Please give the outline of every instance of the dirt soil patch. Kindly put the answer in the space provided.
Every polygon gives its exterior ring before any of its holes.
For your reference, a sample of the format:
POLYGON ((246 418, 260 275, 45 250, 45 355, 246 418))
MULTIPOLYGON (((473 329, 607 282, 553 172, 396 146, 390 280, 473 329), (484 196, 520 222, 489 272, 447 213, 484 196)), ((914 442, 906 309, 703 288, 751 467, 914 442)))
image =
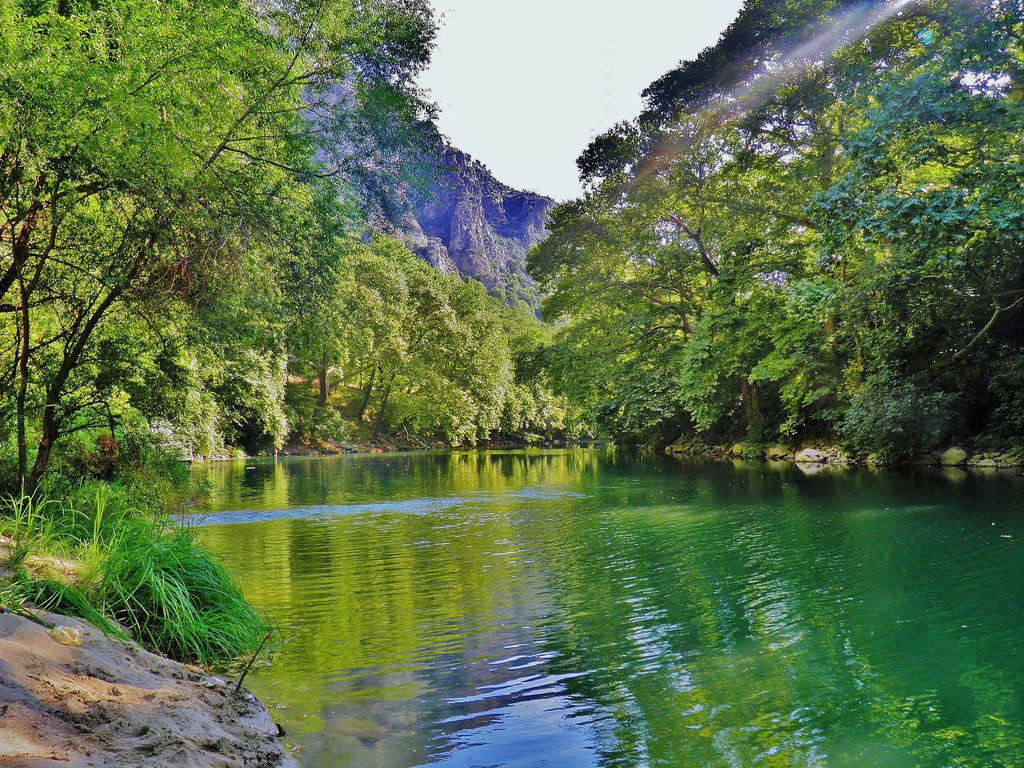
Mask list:
POLYGON ((185 666, 104 636, 98 629, 78 620, 52 614, 39 614, 45 620, 71 629, 54 637, 53 631, 16 614, 0 614, 0 766, 23 768, 78 767, 171 768, 295 768, 277 737, 278 729, 262 704, 246 691, 236 698, 234 687, 196 667, 185 666))

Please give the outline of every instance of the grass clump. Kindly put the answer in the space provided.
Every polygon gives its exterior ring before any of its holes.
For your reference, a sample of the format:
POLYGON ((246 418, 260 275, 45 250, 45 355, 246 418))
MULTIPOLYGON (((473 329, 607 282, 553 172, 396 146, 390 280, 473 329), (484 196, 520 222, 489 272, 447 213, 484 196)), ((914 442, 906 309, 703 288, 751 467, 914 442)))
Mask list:
POLYGON ((43 491, 0 503, 0 561, 12 574, 5 591, 47 609, 77 615, 115 636, 129 637, 158 652, 179 660, 221 666, 255 650, 267 630, 224 566, 197 543, 194 531, 163 514, 151 514, 131 487, 95 481, 56 498, 43 491))
POLYGON ((106 614, 128 629, 137 640, 174 658, 219 663, 254 651, 266 630, 223 565, 197 544, 192 531, 184 527, 136 518, 122 529, 122 536, 106 555, 103 578, 95 592, 95 604, 106 614), (145 540, 147 545, 141 548, 132 542, 145 540))

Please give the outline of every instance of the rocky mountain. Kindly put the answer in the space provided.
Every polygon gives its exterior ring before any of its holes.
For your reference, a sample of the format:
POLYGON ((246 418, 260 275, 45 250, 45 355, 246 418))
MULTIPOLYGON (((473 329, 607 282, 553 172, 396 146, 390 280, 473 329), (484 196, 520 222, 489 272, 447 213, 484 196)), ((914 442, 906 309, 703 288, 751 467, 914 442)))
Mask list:
POLYGON ((540 304, 536 285, 525 269, 526 251, 547 236, 548 209, 555 203, 549 198, 529 192, 517 191, 499 182, 486 167, 461 151, 449 148, 445 150, 440 164, 423 191, 412 194, 411 209, 402 225, 402 234, 414 252, 442 271, 476 278, 493 294, 512 306, 522 302, 535 311, 540 304))

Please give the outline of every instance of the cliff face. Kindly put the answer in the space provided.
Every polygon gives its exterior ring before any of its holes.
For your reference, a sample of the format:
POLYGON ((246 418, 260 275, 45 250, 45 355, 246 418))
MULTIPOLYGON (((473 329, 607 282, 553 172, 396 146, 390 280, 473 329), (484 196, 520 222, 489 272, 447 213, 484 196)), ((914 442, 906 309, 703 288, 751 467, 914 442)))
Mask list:
POLYGON ((510 304, 523 302, 535 309, 540 304, 536 286, 524 269, 527 250, 547 236, 547 216, 553 200, 533 193, 516 191, 499 182, 484 166, 458 150, 446 150, 441 167, 427 190, 413 196, 411 213, 402 227, 407 241, 416 253, 443 271, 472 277, 483 283, 488 290, 510 304))

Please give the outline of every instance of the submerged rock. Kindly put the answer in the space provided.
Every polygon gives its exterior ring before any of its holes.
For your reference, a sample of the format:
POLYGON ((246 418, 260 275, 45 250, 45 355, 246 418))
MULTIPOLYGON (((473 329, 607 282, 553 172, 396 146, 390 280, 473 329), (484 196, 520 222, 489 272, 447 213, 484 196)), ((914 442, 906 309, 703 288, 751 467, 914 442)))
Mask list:
POLYGON ((965 468, 958 466, 942 466, 939 471, 942 477, 947 480, 954 482, 961 482, 965 481, 970 477, 970 473, 965 468))
POLYGON ((816 475, 830 469, 829 464, 822 462, 802 462, 798 461, 797 464, 798 469, 805 475, 816 475))

